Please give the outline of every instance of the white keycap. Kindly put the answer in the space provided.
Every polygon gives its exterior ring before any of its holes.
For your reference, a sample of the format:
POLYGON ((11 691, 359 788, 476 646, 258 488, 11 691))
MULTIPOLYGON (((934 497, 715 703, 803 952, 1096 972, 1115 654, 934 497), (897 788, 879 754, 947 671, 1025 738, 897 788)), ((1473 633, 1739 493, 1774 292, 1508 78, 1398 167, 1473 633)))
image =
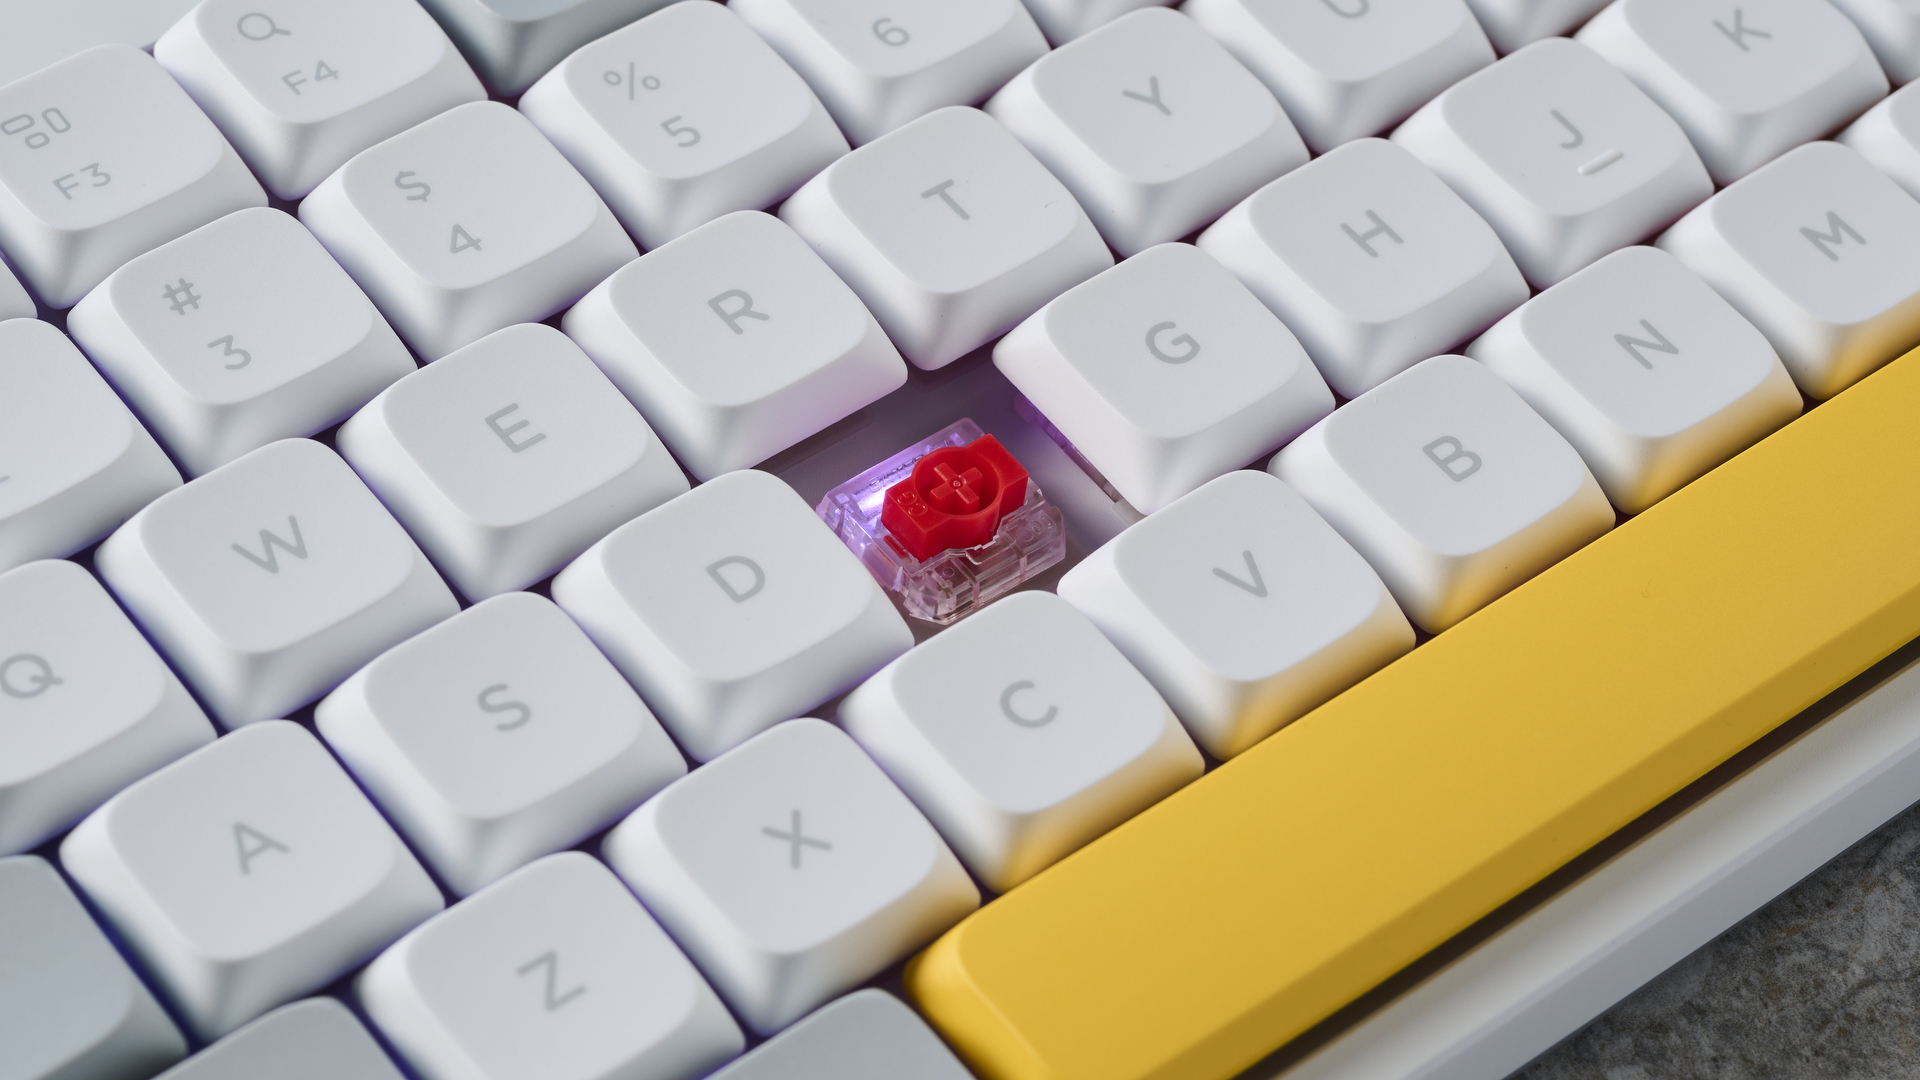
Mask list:
POLYGON ((580 852, 565 852, 537 861, 417 928, 385 952, 356 981, 357 992, 375 1023, 425 1080, 492 1080, 499 1077, 537 1076, 551 1080, 692 1080, 740 1053, 745 1038, 719 998, 656 922, 604 865, 580 852))
POLYGON ((1231 758, 1414 647, 1414 631, 1374 571, 1299 495, 1267 473, 1235 470, 1121 532, 1062 577, 1058 594, 1087 616, 1163 696, 1198 742, 1215 758, 1231 758))
POLYGON ((1528 298, 1527 284, 1492 229, 1437 177, 1400 146, 1376 138, 1349 143, 1259 190, 1201 235, 1197 244, 1242 280, 1295 334, 1335 392, 1354 398, 1422 359, 1470 339, 1528 298))
POLYGON ((550 576, 612 529, 689 489, 688 481, 643 418, 571 340, 549 326, 522 323, 496 332, 416 372, 387 390, 341 428, 337 441, 340 451, 460 591, 472 601, 519 589, 550 576))
POLYGON ((1713 193, 1713 182, 1679 125, 1626 78, 1587 47, 1562 37, 1532 44, 1452 87, 1409 119, 1391 136, 1443 179, 1491 225, 1534 288, 1545 289, 1611 251, 1653 235, 1713 193))
POLYGON ((416 366, 404 345, 361 290, 296 219, 275 209, 250 208, 220 219, 130 261, 73 308, 67 328, 191 476, 201 475, 273 440, 311 435, 338 423, 416 366))
POLYGON ((985 106, 1067 186, 1110 244, 1124 256, 1190 234, 1267 181, 1306 162, 1307 149, 1271 93, 1187 16, 1155 6, 1125 16, 1045 56, 1016 77, 985 106))
POLYGON ((125 789, 79 825, 60 846, 61 861, 196 1036, 214 1039, 275 1006, 323 987, 444 906, 441 896, 417 861, 315 737, 295 723, 274 720, 231 734, 125 789))
POLYGON ((1674 256, 1650 247, 1630 247, 1613 254, 1522 306, 1475 342, 1467 352, 1508 383, 1576 448, 1613 504, 1628 514, 1642 511, 1800 414, 1800 393, 1765 337, 1674 256))
POLYGON ((757 464, 902 386, 908 373, 899 353, 860 300, 788 226, 767 214, 745 211, 716 220, 620 269, 568 311, 562 327, 654 423, 679 460, 701 481, 757 464))
POLYGON ((1407 615, 1423 630, 1437 634, 1613 527, 1615 512, 1574 449, 1499 379, 1469 358, 1449 355, 1426 360, 1342 408, 1276 455, 1268 469, 1293 487, 1371 563, 1407 615))
POLYGON ((1895 86, 1904 85, 1920 75, 1920 4, 1912 0, 1830 0, 1833 4, 1849 17, 1867 40, 1882 68, 1895 86))
POLYGON ((73 344, 49 324, 29 319, 0 321, 0 435, 0 572, 36 559, 63 557, 95 543, 160 494, 179 486, 182 477, 152 438, 73 344))
POLYGON ((36 856, 0 859, 0 954, 7 961, 0 966, 0 1045, 6 1048, 5 1067, 8 1080, 125 1080, 148 1077, 178 1061, 187 1051, 182 1035, 50 864, 36 856))
POLYGON ((266 446, 153 502, 104 542, 96 552, 96 567, 111 589, 223 726, 230 728, 282 715, 321 696, 380 652, 456 612, 458 603, 419 550, 335 453, 310 440, 287 440, 266 446))
POLYGON ((219 126, 256 175, 282 200, 297 201, 356 153, 454 106, 486 99, 482 85, 446 35, 416 3, 395 0, 205 0, 157 41, 153 55, 219 126))
POLYGON ((684 750, 697 761, 707 761, 780 721, 801 714, 851 687, 912 646, 911 631, 865 568, 786 484, 767 473, 747 470, 724 475, 618 529, 554 578, 552 595, 636 687, 684 750))
MULTIPOLYGON (((1610 0, 1465 0, 1497 50, 1507 54, 1540 39, 1568 33, 1606 6, 1610 0)), ((1372 3, 1376 0, 1331 0, 1350 11, 1356 3, 1372 3)))
POLYGON ((322 183, 300 206, 301 219, 363 287, 416 352, 431 361, 510 324, 541 321, 561 310, 639 252, 599 197, 526 118, 496 101, 459 106, 361 153, 322 183))
POLYGON ((1135 10, 1151 6, 1173 6, 1176 0, 1024 0, 1024 5, 1049 41, 1057 47, 1135 10))
POLYGON ((730 0, 729 6, 750 24, 810 84, 854 146, 867 143, 935 109, 981 102, 1048 49, 1046 41, 1020 0, 747 0, 730 0))
POLYGON ((1154 687, 1070 603, 1046 591, 1015 593, 930 640, 881 670, 840 704, 839 716, 846 729, 928 816, 974 875, 995 892, 1007 891, 1200 775, 1204 764, 1192 741, 1154 687))
POLYGON ((768 1035, 907 955, 978 907, 979 892, 931 825, 846 733, 818 719, 801 719, 778 725, 669 787, 608 834, 604 856, 678 941, 747 1026, 768 1035))
POLYGON ((1215 477, 1266 456, 1332 411, 1335 403, 1326 383, 1288 329, 1212 257, 1188 244, 1166 244, 1148 250, 1058 297, 1000 341, 994 348, 995 365, 1141 513, 1151 513, 1215 477))
POLYGON ((93 46, 117 42, 144 49, 152 47, 158 37, 198 1, 194 0, 67 0, 61 3, 15 5, 9 9, 8 33, 0 36, 0 86, 9 83, 93 46))
POLYGON ((949 108, 925 116, 884 139, 838 159, 781 206, 780 214, 856 292, 909 361, 926 371, 939 368, 1006 331, 1054 296, 1114 264, 1112 254, 1072 195, 999 123, 977 109, 949 108))
POLYGON ((1692 141, 1716 183, 1728 185, 1796 145, 1835 131, 1888 93, 1888 81, 1861 34, 1846 17, 1824 0, 1649 0, 1618 0, 1584 27, 1577 37, 1621 70, 1676 119, 1692 141))
POLYGON ((620 817, 687 770, 679 752, 631 688, 568 617, 543 596, 512 592, 483 602, 394 648, 361 670, 319 704, 315 716, 322 735, 451 890, 465 896, 542 855, 568 847, 620 817))
POLYGON ((1463 0, 1190 0, 1181 8, 1259 78, 1279 100, 1309 147, 1322 154, 1345 142, 1381 132, 1460 79, 1495 60, 1492 47, 1463 0))
POLYGON ((443 26, 496 97, 509 98, 519 95, 574 50, 661 8, 675 0, 475 0, 420 0, 421 4, 443 26))
POLYGON ((34 302, 7 265, 0 261, 0 321, 15 319, 30 319, 36 316, 36 308, 34 302))
POLYGON ((1903 88, 1881 101, 1836 137, 1836 141, 1857 151, 1873 165, 1890 177, 1911 195, 1920 198, 1920 91, 1903 88))
POLYGON ((848 143, 806 83, 731 10, 717 3, 676 4, 578 50, 526 92, 518 106, 594 185, 629 232, 650 249, 730 212, 763 208, 781 200, 848 149, 848 143))
POLYGON ((912 1009, 882 989, 865 988, 835 1000, 760 1045, 733 1064, 714 1074, 712 1080, 896 1080, 907 1076, 918 1080, 971 1080, 971 1074, 935 1032, 912 1009))
POLYGON ((1796 149, 1703 204, 1662 235, 1658 243, 1703 278, 1766 335, 1802 391, 1815 399, 1828 398, 1920 342, 1920 266, 1912 256, 1920 247, 1920 204, 1856 153, 1836 143, 1818 142, 1796 149))
POLYGON ((219 132, 159 65, 139 49, 103 44, 0 88, 0 248, 45 304, 66 309, 128 259, 237 209, 266 205, 266 194, 219 132))
POLYGON ((399 1071, 360 1021, 335 997, 313 997, 275 1009, 219 1040, 164 1076, 166 1080, 290 1080, 405 1080, 399 1071))
POLYGON ((213 740, 215 732, 202 711, 91 574, 67 561, 40 561, 0 574, 0 855, 26 851, 61 832, 131 782, 213 740))

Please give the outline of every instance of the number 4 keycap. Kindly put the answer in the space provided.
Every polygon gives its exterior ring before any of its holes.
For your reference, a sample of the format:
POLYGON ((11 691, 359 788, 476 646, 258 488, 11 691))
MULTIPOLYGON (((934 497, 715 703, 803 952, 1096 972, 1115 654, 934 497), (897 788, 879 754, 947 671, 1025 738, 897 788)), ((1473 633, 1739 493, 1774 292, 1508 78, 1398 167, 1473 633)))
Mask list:
POLYGON ((496 102, 478 102, 455 108, 364 151, 331 176, 300 204, 300 217, 375 301, 415 351, 431 361, 512 323, 541 321, 572 303, 638 251, 598 195, 524 116, 496 102))

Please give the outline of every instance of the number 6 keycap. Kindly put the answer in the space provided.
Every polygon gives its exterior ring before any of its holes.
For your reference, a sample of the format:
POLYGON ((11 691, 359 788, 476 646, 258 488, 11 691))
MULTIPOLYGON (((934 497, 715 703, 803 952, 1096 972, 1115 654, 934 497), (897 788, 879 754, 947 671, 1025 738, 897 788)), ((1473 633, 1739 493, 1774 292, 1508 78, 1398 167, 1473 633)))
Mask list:
POLYGON ((44 302, 55 308, 69 307, 127 259, 234 210, 265 205, 267 195, 220 133, 158 64, 137 48, 107 44, 81 53, 0 88, 0 247, 44 302))

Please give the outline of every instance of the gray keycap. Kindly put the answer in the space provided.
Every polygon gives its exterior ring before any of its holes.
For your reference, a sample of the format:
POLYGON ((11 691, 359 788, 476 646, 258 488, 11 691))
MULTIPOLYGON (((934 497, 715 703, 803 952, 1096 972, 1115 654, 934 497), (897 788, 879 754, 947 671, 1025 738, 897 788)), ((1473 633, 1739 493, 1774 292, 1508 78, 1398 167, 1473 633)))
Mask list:
POLYGON ((709 1080, 971 1080, 970 1074, 932 1031, 911 1009, 884 991, 868 989, 854 993, 825 1006, 712 1076, 709 1080))
POLYGON ((243 1026, 158 1078, 156 1080, 404 1080, 400 1072, 346 1006, 331 998, 313 998, 283 1006, 243 1026))
POLYGON ((0 858, 0 1080, 140 1080, 179 1060, 187 1050, 182 1036, 50 864, 35 856, 0 858))

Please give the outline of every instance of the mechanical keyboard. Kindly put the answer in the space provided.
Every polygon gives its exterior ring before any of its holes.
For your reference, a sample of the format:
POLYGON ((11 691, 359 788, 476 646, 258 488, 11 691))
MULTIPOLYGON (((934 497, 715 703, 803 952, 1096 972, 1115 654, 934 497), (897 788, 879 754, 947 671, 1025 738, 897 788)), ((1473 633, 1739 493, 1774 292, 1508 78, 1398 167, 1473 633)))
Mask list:
POLYGON ((1504 1077, 1914 803, 1920 755, 1920 81, 1920 12, 1907 0, 1184 0, 11 0, 0 71, 0 1079, 629 1080, 1333 1080, 1504 1077))

